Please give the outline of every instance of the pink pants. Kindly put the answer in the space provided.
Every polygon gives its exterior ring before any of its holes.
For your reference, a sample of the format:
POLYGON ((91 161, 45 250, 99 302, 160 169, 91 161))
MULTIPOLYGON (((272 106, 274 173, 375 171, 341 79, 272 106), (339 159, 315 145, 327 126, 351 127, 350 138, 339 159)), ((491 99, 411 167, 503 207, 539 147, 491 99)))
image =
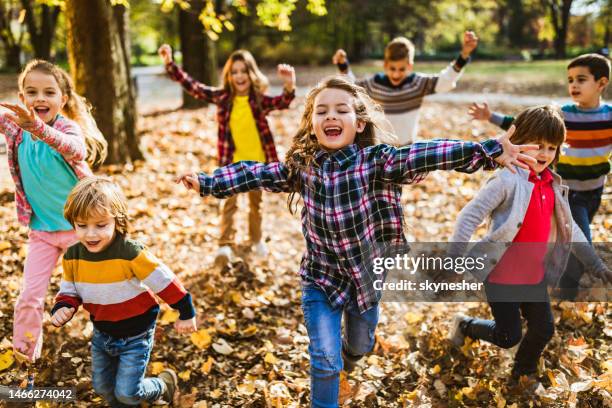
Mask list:
POLYGON ((59 258, 66 249, 77 242, 74 231, 47 232, 30 230, 28 242, 28 252, 25 262, 23 279, 20 293, 15 306, 13 328, 13 347, 27 356, 33 361, 40 357, 42 342, 42 327, 44 307, 50 278, 59 258))

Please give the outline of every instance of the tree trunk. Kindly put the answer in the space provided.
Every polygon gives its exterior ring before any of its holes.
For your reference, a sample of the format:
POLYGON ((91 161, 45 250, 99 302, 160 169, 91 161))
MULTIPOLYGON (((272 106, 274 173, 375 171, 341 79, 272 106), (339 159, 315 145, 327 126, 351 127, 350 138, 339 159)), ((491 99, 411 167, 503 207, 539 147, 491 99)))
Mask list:
POLYGON ((11 45, 6 47, 5 55, 6 57, 6 65, 11 71, 15 72, 19 72, 21 69, 21 63, 20 59, 21 55, 21 45, 11 45))
MULTIPOLYGON (((217 66, 215 45, 204 32, 204 28, 198 17, 204 6, 204 0, 191 0, 189 10, 179 10, 179 34, 183 59, 183 67, 186 72, 195 79, 208 85, 216 85, 217 81, 217 66)), ((204 101, 195 99, 186 92, 183 92, 183 108, 191 109, 206 106, 204 101)))
POLYGON ((102 133, 108 142, 108 155, 106 163, 125 163, 129 160, 143 159, 135 129, 136 110, 134 90, 129 67, 129 46, 127 42, 127 11, 121 6, 112 7, 108 0, 66 0, 67 37, 68 53, 71 70, 75 81, 77 92, 87 98, 94 107, 93 114, 102 133))
POLYGON ((552 23, 555 31, 554 44, 556 58, 565 58, 566 54, 566 46, 570 12, 573 0, 548 0, 547 2, 550 10, 552 23))
POLYGON ((40 15, 40 24, 37 23, 34 13, 33 0, 21 0, 21 4, 25 11, 25 21, 28 32, 30 36, 30 41, 34 51, 35 57, 47 60, 51 59, 51 47, 53 40, 60 10, 59 6, 50 7, 47 5, 40 5, 41 10, 40 15))

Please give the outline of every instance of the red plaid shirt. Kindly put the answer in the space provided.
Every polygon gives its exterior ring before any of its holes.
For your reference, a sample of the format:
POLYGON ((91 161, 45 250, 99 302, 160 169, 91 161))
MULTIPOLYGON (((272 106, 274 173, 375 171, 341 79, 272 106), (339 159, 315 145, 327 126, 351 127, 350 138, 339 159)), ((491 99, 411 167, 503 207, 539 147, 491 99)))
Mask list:
MULTIPOLYGON (((219 166, 224 166, 233 163, 235 148, 229 125, 233 99, 228 91, 222 88, 207 86, 195 80, 174 63, 171 63, 165 66, 170 78, 180 83, 185 90, 194 97, 217 105, 218 137, 218 156, 219 166)), ((278 161, 275 145, 266 117, 273 110, 288 108, 295 95, 295 91, 288 92, 284 90, 281 95, 274 97, 263 95, 258 99, 252 91, 249 97, 249 104, 251 108, 267 163, 278 161)))

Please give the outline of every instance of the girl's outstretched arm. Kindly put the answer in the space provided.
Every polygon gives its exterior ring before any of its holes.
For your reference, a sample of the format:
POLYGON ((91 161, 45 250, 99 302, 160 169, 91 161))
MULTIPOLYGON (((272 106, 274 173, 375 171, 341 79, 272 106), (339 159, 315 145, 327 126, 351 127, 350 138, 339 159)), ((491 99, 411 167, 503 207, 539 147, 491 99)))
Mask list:
POLYGON ((10 118, 9 114, 4 113, 0 115, 0 133, 4 134, 8 142, 10 142, 16 138, 18 134, 22 129, 14 123, 10 118))
POLYGON ((52 126, 50 126, 37 116, 32 107, 28 110, 17 104, 8 104, 4 103, 0 105, 12 111, 15 114, 6 114, 7 119, 16 126, 30 132, 32 135, 46 143, 61 154, 65 159, 78 161, 85 160, 87 153, 85 142, 81 129, 77 124, 63 117, 58 118, 52 126))
POLYGON ((279 64, 277 67, 278 74, 283 83, 283 89, 282 94, 274 97, 265 95, 262 97, 261 104, 263 110, 266 114, 273 110, 287 109, 295 97, 295 84, 296 80, 295 75, 295 69, 291 65, 283 64, 279 64))
POLYGON ((467 173, 471 173, 481 168, 488 170, 496 168, 498 164, 509 168, 510 172, 515 172, 514 166, 529 168, 527 163, 536 163, 534 159, 522 153, 525 151, 538 149, 538 145, 513 145, 509 139, 514 131, 514 126, 507 133, 497 139, 491 139, 480 143, 457 140, 436 140, 417 142, 411 145, 399 148, 383 145, 375 146, 373 152, 376 165, 377 177, 386 182, 406 184, 417 182, 423 179, 427 172, 438 170, 455 170, 467 173))
POLYGON ((219 97, 224 93, 223 89, 214 87, 207 86, 200 82, 194 79, 174 63, 172 56, 172 51, 169 45, 164 44, 159 48, 158 52, 164 63, 166 71, 172 80, 179 82, 186 92, 187 92, 196 99, 201 99, 211 103, 218 103, 219 97))
POLYGON ((176 179, 176 183, 182 183, 187 188, 199 192, 201 196, 211 195, 217 198, 226 198, 232 195, 259 189, 263 189, 270 192, 292 192, 288 177, 288 170, 281 162, 275 162, 267 164, 251 161, 241 161, 224 167, 218 168, 211 176, 204 173, 194 174, 187 174, 180 176, 176 179))

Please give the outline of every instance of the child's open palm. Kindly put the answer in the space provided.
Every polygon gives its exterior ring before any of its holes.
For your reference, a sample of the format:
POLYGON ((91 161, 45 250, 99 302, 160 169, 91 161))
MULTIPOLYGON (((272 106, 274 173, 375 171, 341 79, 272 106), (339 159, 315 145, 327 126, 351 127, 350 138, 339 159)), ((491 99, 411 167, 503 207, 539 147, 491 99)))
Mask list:
POLYGON ((158 53, 162 59, 165 65, 170 64, 173 60, 172 51, 171 47, 167 44, 164 44, 159 47, 158 52, 158 53))
POLYGON ((184 186, 189 190, 193 190, 197 192, 201 191, 200 190, 200 185, 198 177, 198 175, 194 173, 190 173, 179 176, 175 181, 177 184, 182 182, 184 186))
POLYGON ((294 89, 296 80, 295 70, 293 66, 286 64, 279 64, 277 67, 278 76, 280 77, 283 82, 284 87, 286 90, 291 91, 294 89))
POLYGON ((59 327, 63 326, 66 323, 72 318, 75 312, 75 308, 69 307, 62 307, 56 311, 51 318, 51 322, 54 326, 59 327))
POLYGON ((488 120, 491 116, 491 112, 486 102, 485 102, 481 105, 476 104, 478 103, 473 103, 470 107, 468 111, 468 112, 472 117, 473 119, 478 120, 488 120))
POLYGON ((197 326, 196 319, 194 316, 193 318, 185 320, 181 320, 179 319, 175 321, 174 326, 174 327, 177 332, 177 333, 184 334, 192 333, 196 331, 197 330, 197 326))
POLYGON ((37 117, 36 113, 32 107, 27 109, 17 104, 4 103, 0 103, 0 107, 1 106, 9 110, 14 113, 5 113, 4 116, 13 122, 18 126, 22 128, 27 130, 32 128, 35 126, 37 117))
POLYGON ((473 51, 477 47, 479 39, 473 31, 465 31, 463 37, 462 53, 461 53, 463 58, 467 58, 473 51))
POLYGON ((531 150, 539 150, 539 145, 514 145, 510 140, 511 135, 515 132, 515 126, 513 125, 506 133, 497 139, 502 146, 503 150, 502 154, 494 159, 500 165, 508 168, 512 173, 516 173, 514 166, 517 166, 529 170, 530 168, 529 164, 534 165, 537 163, 536 159, 525 154, 523 152, 531 150))
POLYGON ((342 49, 338 49, 332 58, 332 62, 334 65, 347 63, 346 62, 347 56, 346 52, 342 49))

